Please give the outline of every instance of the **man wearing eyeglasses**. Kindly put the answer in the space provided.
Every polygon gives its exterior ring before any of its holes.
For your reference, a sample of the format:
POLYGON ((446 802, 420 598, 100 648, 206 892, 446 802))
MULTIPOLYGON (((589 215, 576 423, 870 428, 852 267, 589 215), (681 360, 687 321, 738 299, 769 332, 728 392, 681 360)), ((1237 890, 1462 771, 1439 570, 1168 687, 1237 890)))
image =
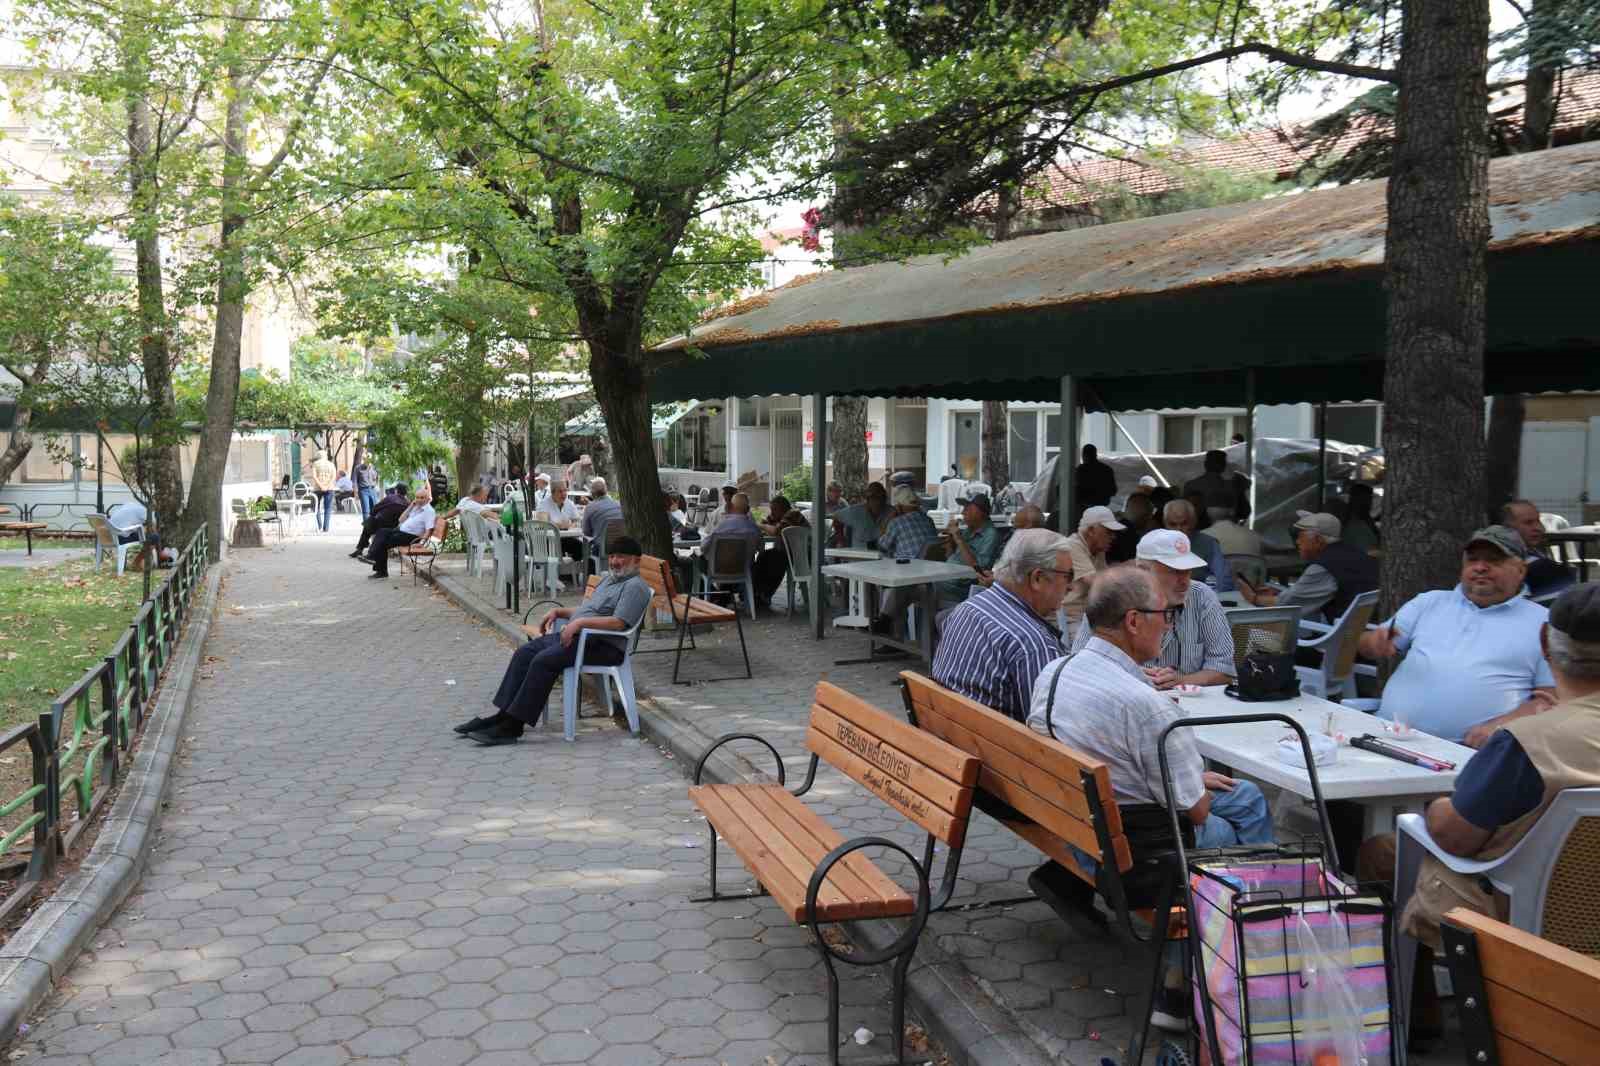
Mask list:
MULTIPOLYGON (((1162 731, 1180 716, 1174 701, 1156 691, 1143 664, 1157 658, 1168 638, 1174 613, 1154 573, 1134 565, 1119 565, 1100 574, 1091 589, 1084 620, 1091 634, 1081 652, 1062 662, 1049 664, 1035 682, 1026 724, 1106 763, 1118 803, 1165 803, 1157 746, 1162 731)), ((1206 770, 1190 731, 1179 730, 1167 741, 1175 800, 1195 827, 1198 848, 1270 842, 1273 838, 1271 814, 1259 787, 1206 770)))
MULTIPOLYGON (((1151 574, 1163 595, 1169 614, 1169 625, 1157 654, 1141 662, 1146 676, 1157 689, 1169 689, 1179 685, 1216 685, 1229 683, 1236 677, 1231 630, 1225 613, 1215 593, 1205 584, 1191 579, 1192 572, 1206 565, 1205 560, 1192 551, 1187 536, 1178 530, 1155 530, 1145 535, 1137 545, 1137 566, 1151 574)), ((1092 640, 1092 627, 1081 623, 1071 644, 1075 654, 1092 640)))

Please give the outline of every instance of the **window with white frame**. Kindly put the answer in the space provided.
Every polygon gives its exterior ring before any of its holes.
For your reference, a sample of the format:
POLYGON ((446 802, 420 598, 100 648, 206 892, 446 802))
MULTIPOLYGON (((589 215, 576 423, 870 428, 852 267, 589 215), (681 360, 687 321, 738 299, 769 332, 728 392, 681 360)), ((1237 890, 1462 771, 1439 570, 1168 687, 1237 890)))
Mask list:
POLYGON ((1037 477, 1039 465, 1039 439, 1038 424, 1040 412, 1034 410, 1010 411, 1008 433, 1009 479, 1014 482, 1030 482, 1037 477))
POLYGON ((1242 432, 1244 417, 1242 413, 1225 412, 1162 416, 1160 452, 1167 454, 1191 454, 1217 449, 1226 449, 1234 434, 1242 432))

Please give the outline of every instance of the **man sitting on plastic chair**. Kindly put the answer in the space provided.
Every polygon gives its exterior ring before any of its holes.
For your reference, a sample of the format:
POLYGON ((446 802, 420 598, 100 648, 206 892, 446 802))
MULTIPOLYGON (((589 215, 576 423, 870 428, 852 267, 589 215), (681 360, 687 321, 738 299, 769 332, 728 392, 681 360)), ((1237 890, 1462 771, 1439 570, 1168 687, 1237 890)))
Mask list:
MULTIPOLYGON (((642 549, 637 540, 623 536, 608 545, 608 573, 581 606, 556 608, 543 617, 539 635, 516 650, 492 702, 498 712, 488 717, 474 717, 454 728, 455 732, 485 746, 516 743, 526 727, 537 724, 557 680, 577 659, 580 633, 585 629, 625 632, 640 623, 652 599, 651 587, 638 573, 642 549)), ((618 639, 590 642, 584 653, 590 665, 616 665, 622 662, 626 654, 618 639)))
MULTIPOLYGON (((1556 599, 1540 632, 1541 648, 1555 681, 1555 703, 1549 710, 1514 718, 1499 727, 1457 776, 1454 794, 1431 802, 1424 816, 1429 837, 1445 852, 1482 861, 1505 854, 1530 831, 1561 790, 1600 786, 1600 584, 1581 584, 1556 599)), ((1484 878, 1453 872, 1430 854, 1422 860, 1415 889, 1399 919, 1402 930, 1435 951, 1441 950, 1439 920, 1451 907, 1463 907, 1505 921, 1505 897, 1485 888, 1484 878)), ((1360 852, 1359 876, 1363 880, 1391 881, 1395 878, 1396 842, 1392 833, 1366 841, 1360 852)), ((1438 1028, 1438 1010, 1426 955, 1416 969, 1415 1031, 1420 1037, 1438 1028)))

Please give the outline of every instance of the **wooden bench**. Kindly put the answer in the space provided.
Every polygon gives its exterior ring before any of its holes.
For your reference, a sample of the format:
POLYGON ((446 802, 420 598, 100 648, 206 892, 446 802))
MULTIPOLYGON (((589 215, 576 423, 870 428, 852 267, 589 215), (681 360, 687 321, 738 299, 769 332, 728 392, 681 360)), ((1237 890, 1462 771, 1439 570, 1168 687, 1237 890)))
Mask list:
POLYGON ((1114 917, 1112 932, 1149 954, 1150 980, 1127 1062, 1140 1063, 1151 1010, 1163 975, 1163 944, 1185 936, 1181 910, 1174 911, 1180 888, 1176 865, 1158 861, 1137 869, 1105 764, 953 691, 920 674, 908 671, 900 673, 907 716, 912 724, 982 761, 973 804, 1051 859, 1028 876, 1029 889, 1074 926, 1086 917, 1100 927, 1105 923, 1093 906, 1097 891, 1114 917), (1085 868, 1073 848, 1093 859, 1099 867, 1094 873, 1085 868), (1138 918, 1151 927, 1143 933, 1133 921, 1138 918), (1141 885, 1160 885, 1154 892, 1141 885))
POLYGON ((726 898, 717 893, 717 842, 719 833, 792 920, 811 928, 829 979, 829 1044, 831 1061, 837 1066, 839 1010, 834 958, 856 965, 875 965, 895 958, 893 1024, 897 1060, 903 1062, 904 1005, 906 972, 930 912, 945 905, 953 893, 978 774, 978 760, 825 681, 817 686, 806 742, 811 757, 805 783, 791 794, 785 787, 785 765, 772 744, 753 734, 731 733, 717 739, 698 761, 689 795, 708 818, 711 900, 726 898), (884 837, 844 838, 799 799, 812 787, 820 761, 824 759, 929 834, 922 860, 884 837), (777 784, 700 784, 708 757, 722 745, 741 739, 763 743, 777 760, 777 784), (884 951, 836 956, 823 936, 820 925, 861 919, 909 917, 906 931, 884 951), (918 876, 915 896, 893 881, 860 849, 881 846, 901 853, 918 876), (929 875, 936 841, 943 841, 950 849, 938 897, 930 896, 929 875))
POLYGON ((427 559, 431 576, 438 555, 442 549, 443 542, 447 533, 448 523, 444 517, 438 517, 426 537, 406 545, 391 547, 388 554, 399 558, 403 572, 406 560, 411 560, 414 586, 418 579, 421 559, 427 559))
POLYGON ((1440 925, 1446 961, 1450 968, 1465 1044, 1465 1062, 1471 1066, 1542 1066, 1600 1062, 1600 960, 1573 951, 1474 912, 1458 908, 1447 913, 1440 925))
MULTIPOLYGON (((654 594, 651 610, 664 610, 670 613, 677 636, 673 677, 673 683, 688 684, 693 681, 711 681, 753 678, 753 673, 743 632, 740 614, 737 610, 714 602, 704 594, 696 596, 692 591, 684 595, 678 591, 672 569, 667 560, 647 555, 641 557, 639 573, 650 585, 654 594), (746 674, 714 678, 682 680, 679 675, 686 637, 689 650, 695 650, 693 627, 733 623, 738 633, 746 674)), ((710 596, 732 596, 733 591, 712 592, 710 596)), ((654 648, 641 653, 663 652, 674 649, 654 648)))
POLYGON ((32 537, 35 532, 44 530, 48 528, 47 523, 37 522, 0 522, 0 532, 15 533, 24 533, 26 540, 26 553, 31 557, 32 549, 32 537))

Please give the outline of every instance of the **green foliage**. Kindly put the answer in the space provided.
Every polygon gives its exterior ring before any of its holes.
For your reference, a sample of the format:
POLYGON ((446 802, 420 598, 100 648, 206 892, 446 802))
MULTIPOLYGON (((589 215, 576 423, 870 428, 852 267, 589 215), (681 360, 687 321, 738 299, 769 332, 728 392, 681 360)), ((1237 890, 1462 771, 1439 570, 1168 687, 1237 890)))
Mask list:
POLYGON ((410 402, 404 402, 383 412, 370 424, 367 440, 367 447, 374 464, 384 475, 386 486, 404 480, 412 489, 419 487, 411 482, 416 471, 450 461, 450 449, 438 437, 430 435, 423 428, 427 423, 427 415, 410 402))
POLYGON ((812 469, 809 464, 803 464, 784 476, 779 485, 779 493, 787 497, 792 502, 810 499, 813 492, 812 469))
POLYGON ((1155 195, 1137 195, 1121 185, 1095 189, 1092 210, 1106 223, 1175 213, 1188 210, 1250 201, 1286 191, 1286 187, 1276 182, 1270 176, 1237 174, 1226 171, 1173 164, 1156 164, 1178 183, 1175 187, 1155 195))

